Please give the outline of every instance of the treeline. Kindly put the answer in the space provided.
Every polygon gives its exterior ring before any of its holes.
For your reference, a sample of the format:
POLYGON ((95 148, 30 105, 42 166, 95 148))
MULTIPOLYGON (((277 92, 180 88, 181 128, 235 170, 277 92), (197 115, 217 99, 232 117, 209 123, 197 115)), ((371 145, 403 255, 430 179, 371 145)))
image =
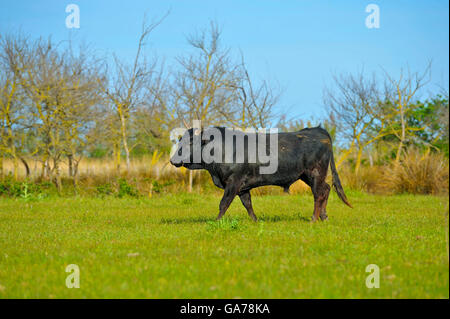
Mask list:
POLYGON ((50 38, 32 39, 21 34, 0 34, 0 179, 6 175, 4 164, 8 160, 13 162, 12 177, 17 180, 20 165, 29 177, 33 168, 40 179, 52 181, 60 191, 62 175, 69 176, 77 188, 79 165, 83 158, 112 158, 117 173, 130 170, 131 158, 149 154, 168 154, 171 145, 169 133, 172 128, 183 126, 195 120, 201 120, 203 125, 221 125, 237 127, 277 127, 282 130, 296 130, 308 125, 322 124, 333 134, 340 164, 348 165, 357 175, 363 165, 401 164, 405 150, 414 147, 424 151, 440 153, 448 158, 448 94, 445 90, 430 99, 420 100, 418 95, 430 81, 430 65, 420 74, 404 70, 397 78, 382 70, 379 75, 368 76, 363 73, 336 75, 332 86, 324 90, 324 104, 328 111, 327 118, 304 121, 293 118, 282 112, 279 103, 281 89, 267 80, 257 80, 248 72, 242 52, 237 60, 230 50, 220 44, 220 29, 212 22, 208 28, 187 38, 192 50, 177 57, 174 64, 167 66, 161 58, 146 53, 145 44, 153 30, 161 23, 163 19, 148 23, 144 21, 133 62, 124 61, 117 56, 97 57, 88 46, 75 47, 69 42, 56 43, 50 38), (30 160, 40 162, 39 167, 32 168, 30 160))

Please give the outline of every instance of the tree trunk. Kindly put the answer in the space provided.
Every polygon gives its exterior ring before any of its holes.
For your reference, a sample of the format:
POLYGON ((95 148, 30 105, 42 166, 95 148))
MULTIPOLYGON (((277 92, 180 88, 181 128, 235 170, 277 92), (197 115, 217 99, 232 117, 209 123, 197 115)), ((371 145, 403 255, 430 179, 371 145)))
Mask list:
POLYGON ((41 171, 41 179, 43 179, 45 175, 45 161, 42 162, 41 171))
POLYGON ((156 180, 159 180, 160 176, 160 167, 157 165, 155 165, 155 176, 156 180))
POLYGON ((14 180, 17 180, 18 178, 18 160, 16 155, 14 153, 13 158, 13 162, 14 180))
POLYGON ((4 164, 3 166, 4 160, 4 154, 2 153, 0 157, 0 179, 3 180, 4 178, 4 164))
POLYGON ((60 170, 57 162, 55 160, 54 162, 55 180, 55 182, 57 189, 59 195, 61 195, 62 187, 61 181, 60 170))
POLYGON ((399 164, 401 156, 401 152, 403 147, 403 140, 401 140, 398 147, 396 155, 395 163, 396 165, 399 164))
POLYGON ((8 124, 8 132, 9 134, 8 143, 10 146, 11 154, 13 158, 13 172, 14 180, 17 180, 18 178, 18 159, 17 157, 15 145, 13 137, 14 136, 13 133, 10 121, 8 124))
POLYGON ((51 179, 50 172, 51 174, 49 167, 49 155, 47 151, 46 154, 43 155, 42 164, 41 178, 44 179, 51 179))
POLYGON ((68 154, 70 155, 67 155, 68 161, 68 171, 69 177, 72 177, 73 175, 73 158, 72 154, 68 154))
POLYGON ((74 164, 72 173, 73 173, 72 177, 74 190, 76 196, 78 194, 77 191, 77 181, 78 171, 78 167, 80 160, 74 162, 74 164))
POLYGON ((116 171, 117 175, 121 175, 120 174, 121 158, 120 149, 119 143, 115 142, 113 148, 113 153, 114 161, 116 169, 116 171))
POLYGON ((119 118, 121 118, 121 123, 122 141, 126 157, 126 163, 127 171, 131 170, 130 169, 130 162, 129 151, 127 142, 126 125, 125 121, 125 117, 123 115, 119 118))
POLYGON ((29 166, 27 162, 23 157, 19 157, 19 158, 23 164, 25 168, 26 173, 26 177, 27 179, 30 175, 30 170, 29 166))
POLYGON ((336 167, 339 168, 340 166, 344 161, 352 152, 354 148, 354 142, 353 140, 348 150, 344 152, 345 153, 341 156, 340 157, 336 164, 336 167))
POLYGON ((192 192, 193 180, 193 171, 191 170, 189 170, 189 177, 188 192, 190 193, 192 192))
POLYGON ((402 133, 401 131, 401 136, 397 152, 395 161, 395 165, 398 165, 400 161, 401 155, 402 150, 406 136, 405 122, 404 115, 404 111, 402 106, 400 106, 401 108, 400 113, 401 125, 402 133))
POLYGON ((358 149, 355 168, 355 173, 358 174, 360 169, 360 167, 362 156, 363 149, 364 148, 360 147, 358 149))

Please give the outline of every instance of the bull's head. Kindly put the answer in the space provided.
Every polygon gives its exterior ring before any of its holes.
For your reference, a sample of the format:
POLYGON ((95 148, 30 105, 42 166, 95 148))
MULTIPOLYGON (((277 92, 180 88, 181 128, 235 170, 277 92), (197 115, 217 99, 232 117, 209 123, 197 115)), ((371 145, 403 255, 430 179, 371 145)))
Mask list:
POLYGON ((185 167, 189 169, 204 169, 204 164, 201 157, 202 147, 204 143, 201 138, 201 129, 190 128, 185 131, 183 135, 179 138, 171 157, 170 163, 176 167, 185 167))

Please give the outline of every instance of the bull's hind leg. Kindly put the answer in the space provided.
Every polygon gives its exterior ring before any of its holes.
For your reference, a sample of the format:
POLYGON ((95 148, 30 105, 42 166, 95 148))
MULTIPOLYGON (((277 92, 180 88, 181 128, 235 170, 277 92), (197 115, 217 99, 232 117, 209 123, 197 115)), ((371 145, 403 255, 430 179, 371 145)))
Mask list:
POLYGON ((323 185, 327 185, 324 183, 320 183, 322 184, 316 185, 312 189, 314 197, 314 210, 312 218, 312 222, 318 221, 319 217, 323 220, 322 215, 322 210, 323 208, 326 204, 326 200, 328 192, 328 188, 323 185))
POLYGON ((324 201, 323 199, 322 205, 320 211, 320 219, 323 221, 327 220, 328 218, 326 211, 326 209, 328 198, 330 191, 331 187, 326 183, 324 185, 325 189, 326 188, 324 196, 325 196, 324 201))
POLYGON ((255 214, 254 213, 251 201, 251 196, 249 191, 247 191, 240 194, 239 195, 240 198, 242 203, 247 210, 248 214, 252 219, 252 220, 256 222, 257 220, 257 218, 255 214))
POLYGON ((323 174, 319 174, 317 170, 313 170, 313 180, 311 188, 314 196, 314 210, 312 218, 312 223, 318 220, 320 215, 321 220, 324 220, 326 215, 322 217, 323 213, 321 212, 325 209, 330 189, 329 185, 325 181, 323 174))
POLYGON ((320 211, 320 205, 318 197, 317 198, 315 194, 314 197, 314 209, 312 219, 311 221, 314 222, 318 220, 320 211))

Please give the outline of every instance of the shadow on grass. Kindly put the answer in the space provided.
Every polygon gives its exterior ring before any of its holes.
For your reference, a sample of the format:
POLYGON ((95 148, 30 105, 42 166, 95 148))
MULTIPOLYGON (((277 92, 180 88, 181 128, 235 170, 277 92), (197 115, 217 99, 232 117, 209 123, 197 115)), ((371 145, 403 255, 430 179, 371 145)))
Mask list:
POLYGON ((162 224, 175 224, 194 223, 205 223, 211 221, 216 221, 215 217, 198 216, 196 217, 192 217, 172 218, 162 218, 160 222, 162 224))
MULTIPOLYGON (((215 217, 200 216, 192 217, 170 218, 162 218, 160 221, 161 224, 175 224, 196 223, 206 223, 211 221, 213 222, 217 221, 215 217)), ((303 216, 299 214, 295 214, 293 215, 262 215, 258 217, 258 221, 271 222, 292 221, 296 221, 300 220, 306 222, 310 222, 311 218, 303 216)), ((246 216, 237 218, 237 220, 241 221, 247 218, 250 220, 250 217, 246 216)), ((223 217, 226 218, 226 216, 223 217)))
POLYGON ((299 214, 296 214, 292 215, 263 215, 257 219, 260 221, 269 222, 292 221, 296 221, 301 220, 301 221, 310 222, 311 220, 310 218, 303 216, 299 214))

